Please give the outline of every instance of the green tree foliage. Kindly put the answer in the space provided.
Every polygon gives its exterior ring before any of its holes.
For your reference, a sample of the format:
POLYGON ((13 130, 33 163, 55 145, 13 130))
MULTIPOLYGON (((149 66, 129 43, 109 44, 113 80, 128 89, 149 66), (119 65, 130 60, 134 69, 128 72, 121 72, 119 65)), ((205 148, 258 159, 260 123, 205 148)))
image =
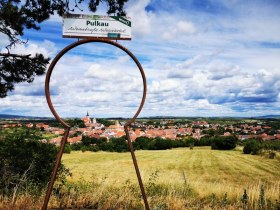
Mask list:
POLYGON ((24 30, 31 29, 40 30, 40 23, 48 19, 52 15, 56 13, 61 16, 64 14, 74 12, 74 8, 79 10, 82 12, 82 6, 85 2, 92 13, 96 11, 100 3, 107 3, 108 7, 107 14, 112 14, 116 13, 118 15, 125 16, 124 5, 128 0, 76 0, 78 1, 62 0, 0 0, 0 33, 4 35, 9 39, 9 43, 6 47, 6 51, 1 51, 0 56, 0 98, 3 98, 7 96, 8 91, 13 91, 15 83, 26 82, 32 82, 35 76, 43 74, 50 59, 45 57, 41 54, 30 55, 30 54, 12 54, 10 50, 18 45, 26 44, 28 42, 21 39, 24 34, 24 30), (73 6, 71 2, 75 2, 73 6))
POLYGON ((206 135, 202 137, 201 138, 201 139, 194 142, 194 145, 197 146, 210 146, 212 145, 213 137, 206 135))
POLYGON ((278 118, 279 119, 275 119, 271 118, 273 119, 268 119, 265 121, 266 125, 271 127, 271 130, 280 130, 280 119, 278 118))
MULTIPOLYGON (((101 151, 120 152, 124 152, 129 151, 129 149, 127 141, 125 137, 117 138, 110 138, 108 142, 106 138, 97 138, 85 136, 82 137, 82 142, 81 144, 77 143, 71 145, 72 150, 81 150, 81 148, 85 151, 96 151, 103 150, 101 151)), ((196 145, 196 143, 200 141, 190 137, 180 140, 176 140, 164 139, 160 137, 152 138, 150 138, 142 136, 143 137, 137 137, 135 141, 133 142, 133 146, 135 150, 162 150, 181 147, 188 147, 196 145)))
POLYGON ((137 150, 161 150, 170 149, 173 147, 178 147, 177 145, 173 145, 173 141, 169 139, 163 139, 159 137, 155 138, 142 137, 138 137, 138 139, 137 137, 134 143, 133 141, 134 149, 137 150))
POLYGON ((83 135, 81 140, 83 145, 85 146, 89 146, 91 144, 91 140, 90 137, 86 136, 83 135))
POLYGON ((257 155, 262 153, 263 152, 268 152, 268 157, 272 159, 275 158, 276 154, 274 151, 280 151, 280 141, 278 140, 263 141, 262 139, 256 139, 252 138, 254 139, 248 139, 243 141, 243 152, 244 154, 248 154, 257 155))
POLYGON ((159 137, 158 137, 154 139, 155 143, 154 144, 154 148, 152 149, 158 150, 162 150, 171 149, 172 147, 172 141, 169 139, 163 139, 159 137))
POLYGON ((114 122, 106 119, 100 118, 99 118, 95 120, 97 121, 97 122, 102 124, 106 127, 109 127, 110 125, 114 125, 114 122))
POLYGON ((82 149, 80 148, 84 145, 81 143, 74 143, 70 145, 71 149, 71 150, 76 151, 78 151, 82 149))
POLYGON ((243 153, 245 154, 249 154, 256 155, 260 153, 263 147, 262 142, 255 139, 248 139, 250 140, 246 140, 246 142, 244 144, 243 153))
POLYGON ((261 142, 263 146, 264 149, 269 150, 280 151, 280 141, 278 140, 271 140, 269 141, 263 141, 261 142))
POLYGON ((134 143, 133 143, 135 151, 136 150, 148 150, 149 148, 149 144, 151 141, 151 139, 147 137, 137 137, 134 143))
MULTIPOLYGON (((54 145, 43 143, 37 140, 34 140, 35 137, 24 131, 20 130, 9 134, 10 135, 6 135, 4 140, 0 140, 0 193, 3 195, 8 195, 12 193, 15 188, 24 188, 29 184, 36 185, 39 189, 45 187, 48 182, 54 166, 55 160, 57 153, 57 149, 54 145)), ((60 174, 62 174, 64 170, 63 164, 60 168, 60 174)))
POLYGON ((63 128, 63 125, 59 122, 55 120, 51 120, 53 121, 49 121, 47 124, 51 127, 54 127, 63 128))
POLYGON ((69 154, 70 154, 72 150, 70 145, 68 144, 66 144, 64 149, 64 153, 69 154))
POLYGON ((212 128, 207 130, 205 129, 201 132, 204 134, 208 134, 206 135, 213 137, 211 136, 216 136, 223 135, 225 131, 225 128, 220 126, 216 129, 214 129, 212 128))
POLYGON ((126 139, 121 137, 122 138, 111 138, 109 142, 109 144, 112 144, 112 146, 114 149, 114 151, 119 152, 125 152, 129 151, 129 149, 128 144, 126 139))
POLYGON ((83 145, 85 146, 96 145, 94 144, 99 145, 103 143, 106 143, 107 141, 107 139, 105 138, 98 138, 86 136, 83 135, 82 137, 82 141, 81 139, 83 145))
POLYGON ((24 139, 35 140, 41 140, 43 138, 42 135, 42 134, 39 129, 30 129, 26 127, 16 127, 14 128, 4 129, 0 130, 0 141, 9 138, 16 138, 12 135, 14 134, 16 136, 20 136, 24 139))
POLYGON ((66 120, 66 122, 70 127, 74 127, 85 128, 85 124, 84 123, 81 119, 75 119, 77 118, 73 119, 70 119, 66 120))
POLYGON ((106 138, 97 138, 85 136, 83 136, 82 139, 82 146, 75 144, 71 145, 72 149, 75 150, 80 148, 86 151, 93 151, 95 152, 100 150, 104 151, 117 152, 124 152, 129 151, 128 143, 127 143, 126 139, 122 137, 120 138, 110 138, 108 142, 106 138))
POLYGON ((47 65, 49 61, 49 58, 44 58, 43 54, 37 54, 34 56, 28 55, 24 55, 12 54, 8 52, 6 53, 0 53, 0 98, 6 97, 8 91, 13 91, 15 83, 26 82, 31 83, 36 75, 42 75, 45 71, 47 65))
POLYGON ((202 132, 203 134, 207 134, 209 136, 215 136, 216 134, 216 130, 212 129, 208 129, 207 131, 205 128, 202 132))
POLYGON ((215 136, 217 137, 213 137, 212 142, 211 148, 213 149, 220 150, 230 150, 235 148, 237 144, 238 140, 239 139, 235 136, 215 136))

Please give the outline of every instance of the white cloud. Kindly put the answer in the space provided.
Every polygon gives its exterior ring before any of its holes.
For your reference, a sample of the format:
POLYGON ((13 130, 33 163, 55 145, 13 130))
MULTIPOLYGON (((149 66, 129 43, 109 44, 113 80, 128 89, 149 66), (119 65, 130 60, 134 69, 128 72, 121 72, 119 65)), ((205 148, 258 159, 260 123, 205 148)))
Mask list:
MULTIPOLYGON (((37 43, 29 42, 25 45, 16 45, 16 46, 11 48, 10 51, 10 53, 21 54, 23 55, 28 54, 35 56, 36 53, 38 53, 42 54, 47 57, 53 56, 56 52, 55 43, 52 42, 48 40, 44 40, 43 42, 39 44, 37 43)), ((7 51, 6 49, 2 49, 1 51, 2 53, 6 53, 7 51)))
POLYGON ((154 18, 154 14, 151 12, 147 12, 145 9, 148 4, 149 4, 150 0, 138 0, 134 1, 129 1, 128 4, 127 10, 128 16, 132 18, 132 28, 133 26, 132 32, 133 36, 138 37, 142 37, 147 34, 151 33, 152 29, 152 19, 154 18))
POLYGON ((202 55, 198 55, 190 59, 188 59, 182 63, 177 64, 176 67, 179 68, 187 68, 191 66, 196 63, 196 62, 201 60, 203 57, 202 55))
POLYGON ((177 21, 173 19, 172 18, 170 22, 164 23, 162 22, 161 24, 166 26, 166 25, 170 27, 165 27, 165 31, 163 34, 163 39, 168 40, 174 39, 186 36, 191 35, 197 32, 197 30, 193 23, 189 21, 178 21, 176 25, 174 26, 173 22, 177 21))
POLYGON ((177 24, 177 28, 178 32, 189 34, 192 34, 196 32, 197 31, 195 27, 192 22, 184 21, 179 21, 177 24))
POLYGON ((152 93, 156 93, 172 91, 177 90, 175 89, 179 88, 180 84, 178 81, 179 80, 172 79, 168 79, 164 80, 158 81, 153 80, 150 86, 148 86, 150 92, 152 93))
MULTIPOLYGON (((141 116, 160 115, 195 116, 202 115, 207 116, 240 115, 245 116, 262 115, 271 113, 280 114, 279 108, 280 102, 280 72, 279 45, 280 41, 279 14, 277 9, 263 4, 259 1, 249 7, 244 6, 242 1, 228 1, 218 2, 227 10, 214 13, 203 11, 201 7, 196 10, 190 7, 191 2, 174 1, 167 3, 173 7, 169 10, 160 8, 160 3, 147 0, 128 1, 127 8, 128 16, 132 17, 132 28, 133 38, 131 42, 119 41, 133 52, 142 64, 147 78, 148 86, 147 99, 141 116)), ((142 80, 138 69, 128 56, 118 51, 95 44, 89 44, 72 51, 60 60, 53 73, 51 83, 51 88, 54 92, 52 100, 59 111, 64 116, 74 115, 83 116, 88 109, 93 116, 131 116, 135 111, 142 97, 142 80)), ((37 113, 51 114, 47 108, 40 108, 39 104, 45 104, 43 95, 35 98, 35 94, 42 94, 44 77, 36 78, 33 84, 18 84, 13 95, 1 100, 0 111, 8 106, 18 111, 21 107, 30 107, 37 113)), ((53 57, 56 51, 54 43, 50 38, 51 42, 30 42, 28 46, 21 48, 19 52, 40 52, 53 57)))

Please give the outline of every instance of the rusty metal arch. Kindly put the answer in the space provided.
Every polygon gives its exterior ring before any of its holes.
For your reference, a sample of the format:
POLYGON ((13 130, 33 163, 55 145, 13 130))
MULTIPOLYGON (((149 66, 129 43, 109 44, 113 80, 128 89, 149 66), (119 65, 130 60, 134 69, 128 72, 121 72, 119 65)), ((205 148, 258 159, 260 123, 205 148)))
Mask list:
POLYGON ((61 57, 69 51, 74 48, 80 45, 93 42, 97 42, 104 43, 115 46, 123 51, 133 59, 137 66, 140 71, 142 77, 143 83, 143 92, 142 99, 137 111, 134 115, 124 126, 124 128, 128 142, 129 147, 139 184, 146 210, 149 210, 149 205, 142 180, 134 151, 133 145, 131 139, 129 132, 129 127, 135 120, 141 111, 143 107, 146 97, 147 88, 147 84, 145 74, 143 69, 140 63, 134 55, 127 49, 118 43, 110 40, 99 38, 92 38, 90 39, 85 39, 79 40, 67 46, 61 51, 58 54, 53 60, 49 67, 46 75, 45 84, 45 93, 47 102, 50 109, 56 120, 62 124, 65 129, 65 132, 61 142, 61 147, 56 157, 56 161, 48 187, 42 208, 42 210, 46 210, 47 208, 51 193, 56 177, 66 143, 69 135, 70 126, 62 120, 55 110, 51 100, 50 89, 50 81, 51 75, 55 66, 61 57))

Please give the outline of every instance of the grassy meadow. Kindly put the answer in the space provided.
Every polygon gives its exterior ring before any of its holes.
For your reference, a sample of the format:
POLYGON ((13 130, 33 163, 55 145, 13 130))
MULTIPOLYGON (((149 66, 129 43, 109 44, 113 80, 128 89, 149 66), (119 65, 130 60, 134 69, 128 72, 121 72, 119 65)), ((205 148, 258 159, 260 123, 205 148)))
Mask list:
MULTIPOLYGON (((192 150, 185 148, 156 151, 135 151, 151 209, 173 210, 190 209, 280 209, 280 165, 279 156, 273 160, 266 157, 242 154, 241 147, 231 151, 210 150, 210 147, 196 147, 192 150), (246 195, 244 198, 244 189, 246 189, 246 195)), ((143 203, 137 181, 130 153, 90 152, 72 151, 71 154, 63 154, 62 163, 72 171, 72 177, 67 177, 67 183, 63 185, 59 181, 55 183, 55 188, 48 207, 56 209, 128 209, 144 209, 143 203)), ((0 205, 0 209, 23 209, 27 206, 39 209, 43 199, 43 195, 36 198, 26 195, 18 196, 18 201, 11 207, 8 200, 0 205)))
MULTIPOLYGON (((231 195, 235 194, 241 195, 244 189, 258 188, 260 183, 264 184, 272 194, 276 189, 272 188, 280 185, 280 162, 276 159, 268 159, 260 156, 246 155, 239 150, 227 151, 212 150, 208 147, 198 147, 191 150, 188 148, 168 150, 144 151, 137 151, 135 152, 142 177, 144 182, 148 181, 150 176, 157 171, 158 177, 158 182, 167 184, 184 185, 186 180, 199 194, 204 195, 208 193, 222 193, 226 192, 231 195)), ((130 153, 90 152, 82 152, 78 151, 70 154, 64 154, 62 162, 70 169, 73 175, 71 180, 75 181, 81 178, 87 181, 94 179, 104 179, 107 184, 121 185, 129 179, 133 182, 137 182, 136 176, 130 153)))
MULTIPOLYGON (((156 184, 178 187, 189 186, 198 198, 206 198, 214 195, 222 199, 227 192, 227 199, 239 201, 246 188, 250 200, 258 201, 259 197, 261 184, 265 188, 265 197, 274 200, 279 199, 280 189, 280 163, 278 159, 270 159, 260 156, 247 155, 243 154, 240 148, 232 151, 226 151, 212 150, 208 147, 197 147, 192 150, 185 148, 156 151, 135 151, 144 184, 146 185, 150 183, 152 178, 156 184)), ((128 182, 137 185, 137 181, 130 153, 88 152, 79 152, 81 151, 63 155, 63 163, 69 168, 73 174, 69 181, 74 182, 78 180, 92 181, 97 180, 102 181, 107 186, 122 186, 128 182)))

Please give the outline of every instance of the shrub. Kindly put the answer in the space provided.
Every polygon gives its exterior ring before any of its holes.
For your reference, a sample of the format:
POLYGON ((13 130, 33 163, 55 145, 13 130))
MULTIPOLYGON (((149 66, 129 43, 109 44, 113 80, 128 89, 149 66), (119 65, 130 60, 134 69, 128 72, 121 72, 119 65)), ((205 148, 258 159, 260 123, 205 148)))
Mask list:
POLYGON ((137 137, 135 141, 133 143, 134 149, 139 150, 148 150, 149 148, 149 143, 151 140, 150 138, 146 137, 137 137))
POLYGON ((112 143, 113 149, 114 151, 119 152, 125 152, 129 151, 129 147, 127 141, 126 143, 126 139, 122 138, 111 138, 110 141, 111 145, 112 143))
POLYGON ((82 152, 88 151, 90 149, 88 147, 84 146, 82 146, 81 149, 82 152))
POLYGON ((251 154, 253 155, 260 154, 260 153, 262 150, 262 144, 259 142, 253 139, 251 140, 246 141, 244 145, 243 152, 245 154, 251 154))
POLYGON ((178 140, 171 141, 172 144, 172 148, 185 147, 187 146, 186 141, 182 139, 178 140))
POLYGON ((194 145, 197 146, 211 146, 212 144, 212 142, 213 138, 209 136, 205 135, 206 136, 201 137, 201 139, 197 141, 197 139, 194 143, 194 145))
POLYGON ((194 147, 194 146, 193 142, 192 144, 189 145, 191 146, 189 146, 192 151, 194 147))
POLYGON ((85 146, 89 146, 91 143, 91 138, 87 136, 83 135, 82 137, 82 141, 81 139, 83 145, 85 146))
POLYGON ((278 140, 272 140, 268 141, 262 142, 264 149, 271 150, 280 151, 280 141, 278 140))
POLYGON ((71 149, 71 150, 76 151, 81 150, 81 147, 84 145, 81 143, 74 143, 70 145, 71 149))
POLYGON ((276 153, 273 151, 269 151, 269 154, 268 155, 270 159, 274 159, 276 157, 276 153))
POLYGON ((217 137, 213 137, 212 142, 211 148, 213 149, 220 150, 231 150, 235 148, 237 144, 237 142, 238 140, 236 136, 221 136, 217 137))
POLYGON ((90 146, 90 151, 94 152, 98 152, 100 150, 98 146, 96 145, 92 145, 94 146, 90 146))
POLYGON ((69 154, 70 154, 72 150, 70 145, 68 144, 66 144, 64 149, 64 153, 69 154))
POLYGON ((170 139, 163 139, 159 137, 158 136, 155 140, 155 144, 154 147, 155 145, 154 149, 156 150, 160 150, 171 149, 172 147, 172 143, 170 139))
MULTIPOLYGON (((17 192, 18 191, 22 190, 29 185, 34 185, 41 189, 46 186, 49 180, 54 166, 57 153, 57 149, 54 145, 46 143, 42 143, 36 140, 29 140, 34 138, 34 136, 29 137, 26 133, 19 131, 21 132, 15 132, 5 136, 5 139, 0 141, 0 194, 5 195, 10 195, 11 193, 15 193, 15 188, 17 192)), ((62 164, 59 172, 61 175, 64 168, 62 164)))

